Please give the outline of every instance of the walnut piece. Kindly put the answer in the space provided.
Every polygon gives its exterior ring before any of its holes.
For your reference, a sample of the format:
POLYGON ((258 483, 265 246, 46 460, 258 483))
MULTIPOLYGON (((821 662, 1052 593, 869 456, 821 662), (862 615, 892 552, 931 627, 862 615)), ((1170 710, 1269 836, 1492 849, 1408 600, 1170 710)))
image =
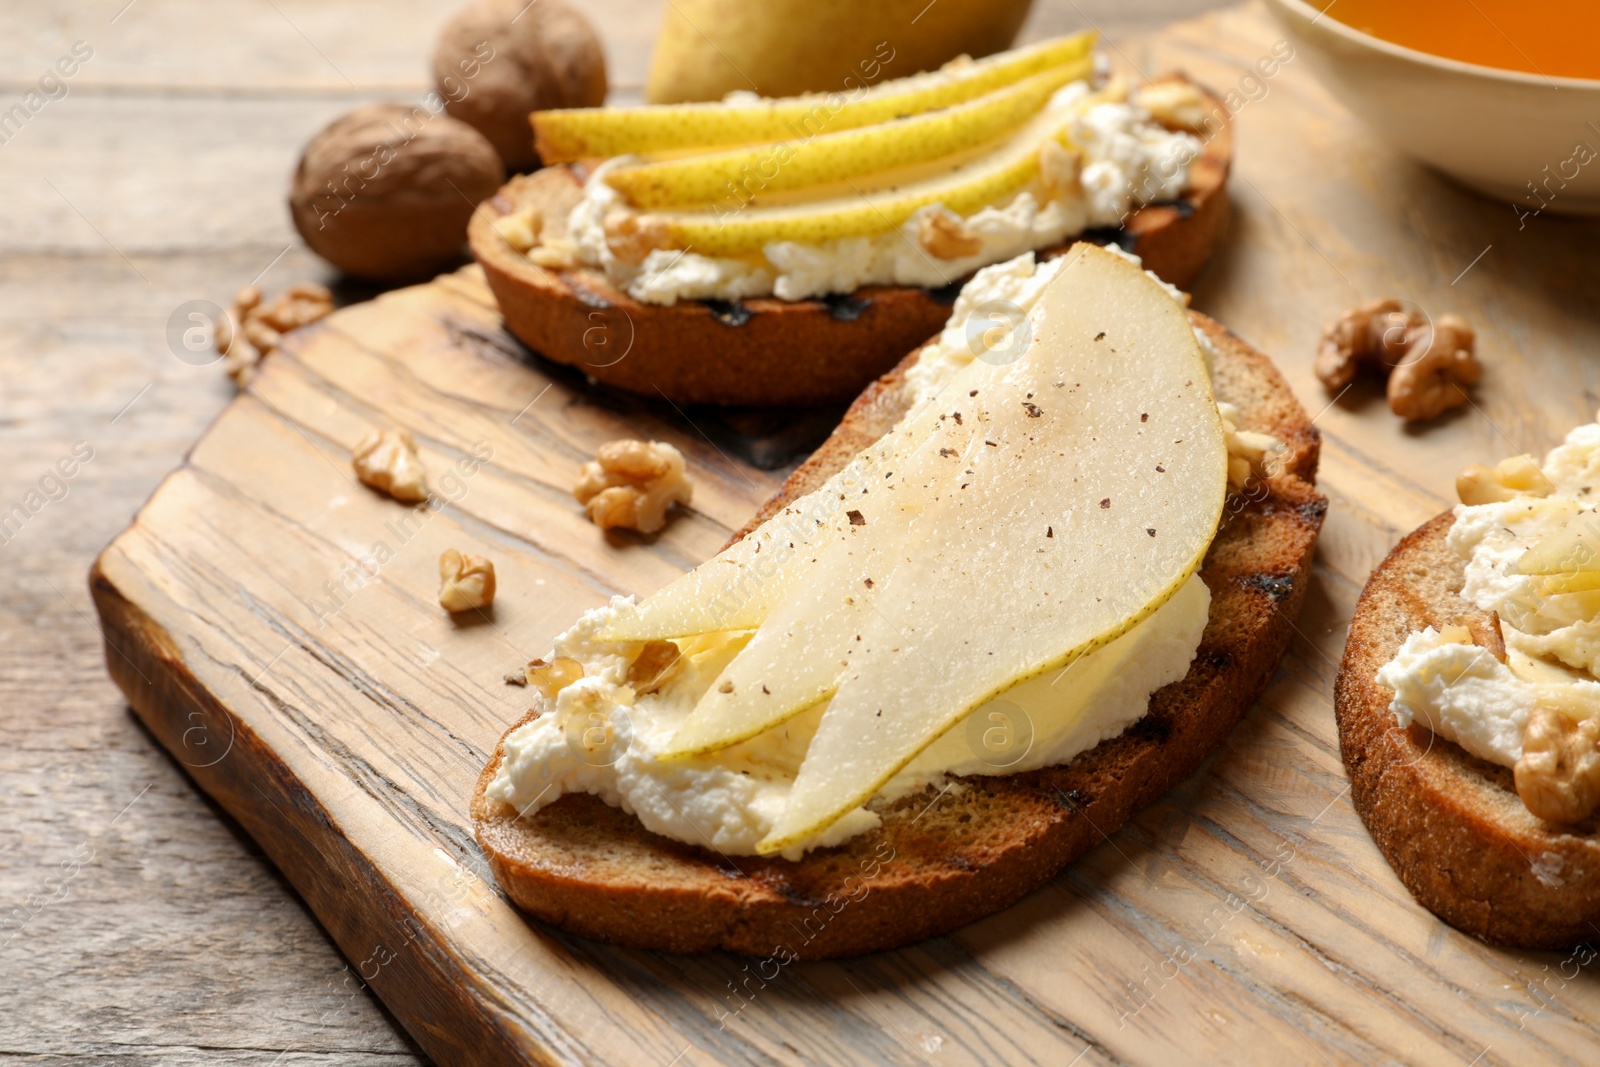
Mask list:
POLYGON ((1239 428, 1241 416, 1235 405, 1221 400, 1217 407, 1222 419, 1228 456, 1228 489, 1236 493, 1246 487, 1252 477, 1264 479, 1271 475, 1271 461, 1286 450, 1285 443, 1271 435, 1239 428))
POLYGON ((1348 310, 1324 328, 1314 368, 1318 378, 1329 391, 1339 391, 1349 385, 1362 367, 1372 367, 1385 375, 1404 358, 1406 335, 1412 327, 1424 321, 1420 315, 1407 311, 1398 300, 1387 299, 1373 301, 1348 310))
POLYGON ((1068 147, 1053 137, 1042 142, 1038 151, 1039 181, 1042 192, 1047 199, 1056 199, 1076 190, 1079 186, 1082 157, 1080 151, 1068 147))
POLYGON ((1465 388, 1476 384, 1481 378, 1481 368, 1474 355, 1475 335, 1470 326, 1458 316, 1443 313, 1435 322, 1414 327, 1407 333, 1407 354, 1390 376, 1387 389, 1389 406, 1394 413, 1409 421, 1428 421, 1469 401, 1465 388))
POLYGON ((488 607, 492 603, 495 593, 495 573, 492 561, 484 557, 462 553, 452 548, 444 551, 439 558, 440 587, 439 592, 439 603, 447 611, 453 613, 488 607))
POLYGON ((523 210, 502 216, 493 223, 495 230, 514 248, 519 252, 526 253, 538 244, 543 225, 542 213, 535 207, 530 207, 523 210))
POLYGON ((980 237, 968 229, 963 218, 940 206, 921 215, 919 221, 919 241, 927 252, 939 259, 951 260, 974 256, 982 250, 983 243, 980 237))
POLYGON ((217 324, 215 339, 217 351, 225 357, 224 369, 239 387, 247 386, 258 370, 260 362, 280 344, 283 334, 316 321, 331 313, 334 308, 332 294, 325 286, 311 283, 300 283, 291 286, 267 304, 262 303, 263 295, 259 287, 252 285, 239 290, 225 319, 217 324))
POLYGON ((1166 80, 1143 85, 1135 94, 1135 102, 1149 112, 1154 120, 1167 128, 1195 132, 1205 129, 1208 108, 1206 99, 1196 86, 1184 80, 1166 80))
POLYGON ((653 640, 645 643, 639 654, 629 666, 626 677, 631 686, 641 695, 657 692, 682 666, 682 656, 678 645, 671 641, 653 640))
POLYGON ((574 489, 576 500, 585 505, 591 521, 603 529, 626 527, 653 534, 665 525, 666 512, 673 503, 687 505, 692 497, 693 485, 687 474, 684 458, 676 448, 663 442, 628 440, 616 440, 600 446, 596 460, 585 463, 574 489))
POLYGON ((1532 456, 1525 454, 1508 458, 1491 467, 1481 464, 1472 464, 1462 469, 1455 480, 1458 496, 1462 503, 1469 506, 1510 500, 1520 495, 1540 497, 1548 496, 1555 488, 1532 456))
POLYGON ((1600 719, 1578 707, 1565 707, 1566 701, 1541 701, 1532 712, 1524 729, 1523 754, 1514 767, 1514 779, 1518 794, 1532 814, 1549 822, 1572 823, 1586 819, 1600 804, 1600 719))
POLYGON ((1329 392, 1342 392, 1364 367, 1387 379, 1387 399, 1392 412, 1409 421, 1427 421, 1469 401, 1465 388, 1479 382, 1482 370, 1474 355, 1475 333, 1459 316, 1444 314, 1433 320, 1417 309, 1393 299, 1373 301, 1349 310, 1325 327, 1313 370, 1329 392))
POLYGON ((417 453, 414 439, 406 429, 375 431, 360 441, 352 453, 352 463, 359 481, 400 501, 412 503, 426 500, 427 494, 425 470, 417 453))
POLYGON ((616 258, 631 265, 641 264, 651 251, 668 247, 671 240, 665 224, 654 218, 619 209, 608 213, 602 224, 607 247, 616 258))

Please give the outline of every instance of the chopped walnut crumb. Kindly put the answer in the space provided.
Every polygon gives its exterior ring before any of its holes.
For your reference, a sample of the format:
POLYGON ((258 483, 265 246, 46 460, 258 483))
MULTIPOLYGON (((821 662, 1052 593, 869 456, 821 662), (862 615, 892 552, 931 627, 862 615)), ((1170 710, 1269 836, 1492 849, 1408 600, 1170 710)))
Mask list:
POLYGON ((439 558, 440 585, 438 602, 447 611, 453 613, 488 607, 492 603, 495 593, 495 575, 493 563, 484 557, 462 553, 452 548, 444 551, 439 558))
POLYGON ((390 430, 374 431, 359 442, 352 453, 352 464, 360 482, 403 502, 413 503, 425 500, 427 495, 425 470, 418 456, 414 440, 408 430, 390 430))
POLYGON ((939 259, 952 260, 973 256, 982 251, 983 243, 980 237, 969 229, 962 217, 941 206, 936 206, 920 215, 918 225, 920 243, 928 253, 939 259))
POLYGON ((1456 480, 1458 496, 1462 503, 1469 506, 1509 500, 1519 496, 1545 497, 1553 491, 1554 487, 1532 456, 1524 454, 1502 460, 1492 468, 1482 464, 1472 464, 1462 469, 1456 480))
POLYGON ((617 440, 601 445, 596 460, 584 464, 573 494, 585 506, 592 521, 603 529, 626 527, 645 533, 655 533, 665 525, 667 511, 673 503, 687 505, 692 497, 693 485, 687 474, 684 458, 676 448, 667 443, 632 440, 617 440))
POLYGON ((283 334, 321 319, 333 311, 332 294, 325 286, 301 282, 292 286, 264 305, 261 289, 253 285, 239 290, 225 319, 217 324, 214 340, 217 351, 224 356, 224 369, 239 387, 247 385, 258 370, 260 362, 280 345, 283 334))

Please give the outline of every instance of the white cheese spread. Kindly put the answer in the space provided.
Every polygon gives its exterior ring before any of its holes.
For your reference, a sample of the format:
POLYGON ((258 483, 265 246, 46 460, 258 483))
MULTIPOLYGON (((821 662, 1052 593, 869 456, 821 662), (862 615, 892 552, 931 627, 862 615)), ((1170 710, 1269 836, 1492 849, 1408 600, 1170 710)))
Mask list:
POLYGON ((634 264, 617 257, 608 245, 604 223, 618 212, 635 212, 624 196, 605 181, 608 170, 637 161, 635 156, 605 161, 586 181, 583 197, 570 213, 567 230, 578 262, 603 269, 611 280, 640 302, 671 306, 681 299, 737 299, 773 295, 786 300, 800 300, 875 285, 942 287, 987 265, 1060 243, 1090 227, 1117 226, 1136 206, 1175 199, 1186 186, 1190 164, 1201 150, 1201 141, 1188 133, 1168 131, 1138 104, 1090 100, 1092 89, 1086 80, 1067 84, 1052 97, 1047 109, 1059 111, 1082 161, 1076 181, 1046 186, 1037 180, 1002 202, 983 207, 963 220, 964 231, 981 244, 971 255, 941 260, 924 245, 925 219, 946 211, 942 204, 928 204, 892 231, 815 243, 772 241, 758 254, 744 258, 706 256, 690 251, 656 249, 634 264))
POLYGON ((1546 594, 1541 576, 1514 574, 1513 565, 1540 541, 1578 521, 1592 521, 1599 532, 1600 424, 1577 427, 1546 459, 1542 470, 1555 489, 1547 496, 1522 495, 1509 500, 1457 508, 1447 541, 1465 562, 1462 597, 1484 612, 1497 612, 1507 653, 1506 664, 1474 643, 1464 627, 1448 627, 1445 634, 1430 628, 1409 635, 1393 659, 1377 672, 1377 682, 1396 693, 1389 707, 1402 727, 1417 721, 1476 756, 1510 767, 1521 757, 1524 726, 1546 687, 1561 686, 1600 710, 1600 603, 1600 591, 1546 594))
MULTIPOLYGON (((557 639, 552 657, 568 657, 582 665, 584 677, 560 690, 552 708, 505 739, 505 758, 487 793, 529 814, 569 793, 589 793, 636 815, 647 830, 730 855, 751 855, 782 812, 823 709, 822 705, 748 741, 706 756, 670 761, 656 759, 709 687, 749 637, 749 632, 714 634, 682 642, 682 667, 669 683, 654 693, 637 695, 626 674, 641 645, 599 640, 601 627, 632 600, 620 597, 588 614, 557 639), (615 731, 609 743, 591 752, 574 741, 590 722, 615 731)), ((806 850, 840 843, 880 823, 872 808, 911 792, 970 774, 1006 774, 1066 763, 1144 716, 1152 692, 1185 676, 1209 616, 1210 593, 1196 574, 1158 611, 1114 642, 1080 659, 1064 672, 1049 672, 1011 689, 970 716, 981 727, 1032 734, 1012 755, 998 756, 983 731, 958 725, 919 755, 869 802, 783 856, 797 860, 806 850)), ((907 375, 905 384, 913 409, 932 400, 974 355, 967 338, 968 320, 992 301, 1007 301, 1025 314, 1066 261, 1036 265, 1030 253, 980 271, 958 297, 950 322, 907 375)))

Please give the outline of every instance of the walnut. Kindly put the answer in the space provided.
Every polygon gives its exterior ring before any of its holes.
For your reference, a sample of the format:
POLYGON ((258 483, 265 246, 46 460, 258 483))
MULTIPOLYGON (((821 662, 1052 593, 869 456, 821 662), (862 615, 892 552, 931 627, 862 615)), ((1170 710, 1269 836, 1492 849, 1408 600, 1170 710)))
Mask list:
POLYGON ((1407 354, 1390 376, 1387 389, 1389 406, 1394 413, 1409 421, 1428 421, 1469 401, 1465 388, 1476 384, 1481 378, 1481 367, 1474 357, 1475 334, 1466 322, 1457 316, 1445 314, 1432 323, 1413 327, 1407 334, 1407 354))
POLYGON ((1509 500, 1521 495, 1543 497, 1553 492, 1554 487, 1532 456, 1524 454, 1502 460, 1492 468, 1482 464, 1472 464, 1462 469, 1455 480, 1458 496, 1462 503, 1469 506, 1509 500))
POLYGON ((1426 421, 1469 401, 1464 387, 1478 383, 1482 371, 1474 356, 1475 335, 1470 327, 1458 316, 1443 314, 1435 320, 1397 300, 1379 300, 1351 309, 1325 327, 1314 370, 1329 392, 1343 391, 1363 367, 1387 378, 1387 399, 1392 412, 1409 421, 1426 421))
POLYGON ((530 207, 523 210, 502 216, 494 222, 494 228, 517 251, 526 253, 538 245, 543 227, 542 213, 535 207, 530 207))
POLYGON ((651 216, 642 216, 626 210, 614 210, 606 216, 602 224, 608 249, 621 261, 633 265, 641 263, 651 251, 667 247, 671 244, 669 232, 664 224, 651 216))
POLYGON ((656 692, 682 667, 682 657, 678 646, 672 641, 653 640, 645 643, 639 654, 629 666, 626 677, 631 686, 641 695, 656 692))
POLYGON ((234 297, 229 313, 217 326, 215 341, 217 350, 225 356, 224 369, 239 387, 247 385, 259 368, 259 363, 279 345, 284 333, 319 320, 332 312, 334 307, 332 294, 325 286, 311 283, 300 283, 290 287, 269 303, 262 305, 263 295, 259 287, 252 285, 239 290, 234 297))
POLYGON ((1135 94, 1136 103, 1150 113, 1155 121, 1170 129, 1198 132, 1205 129, 1209 106, 1204 96, 1194 84, 1181 80, 1165 80, 1142 86, 1135 94))
POLYGON ((446 611, 454 613, 487 607, 492 603, 495 593, 495 574, 493 562, 484 557, 462 553, 452 548, 444 551, 439 558, 440 587, 439 592, 439 603, 446 611))
POLYGON ((388 103, 362 106, 338 119, 318 133, 306 146, 292 181, 289 199, 294 225, 313 251, 346 273, 357 277, 387 281, 426 278, 462 259, 467 223, 478 202, 494 194, 505 178, 496 150, 475 128, 425 107, 388 103))
POLYGON ((1285 443, 1272 435, 1240 428, 1241 417, 1236 406, 1224 401, 1217 404, 1222 419, 1228 456, 1228 489, 1236 493, 1246 487, 1252 477, 1264 479, 1270 474, 1271 460, 1286 450, 1285 443))
POLYGON ((1486 613, 1471 613, 1462 617, 1462 622, 1471 643, 1490 652, 1502 665, 1509 661, 1498 611, 1490 611, 1486 613))
POLYGON ((1409 330, 1425 321, 1420 314, 1405 309, 1399 300, 1375 300, 1348 310, 1324 329, 1314 368, 1318 378, 1329 391, 1339 391, 1348 386, 1362 366, 1370 366, 1385 375, 1404 358, 1406 337, 1409 330))
POLYGON ((1038 151, 1039 183, 1045 199, 1055 199, 1076 191, 1080 182, 1079 176, 1082 162, 1081 152, 1065 145, 1055 138, 1049 138, 1042 143, 1038 151))
POLYGON ((1584 820, 1600 805, 1600 719, 1578 707, 1566 708, 1565 702, 1541 700, 1530 715, 1523 734, 1523 754, 1514 767, 1514 779, 1518 794, 1532 814, 1549 822, 1572 823, 1584 820))
POLYGON ((547 703, 553 704, 560 691, 585 676, 581 662, 569 657, 558 657, 549 662, 542 659, 533 660, 526 666, 526 681, 539 691, 547 703))
POLYGON ((964 219, 945 208, 938 206, 919 215, 919 241, 925 250, 937 258, 947 260, 959 259, 972 256, 982 251, 983 245, 982 239, 967 227, 964 219))
POLYGON ((644 533, 655 533, 664 526, 666 512, 673 503, 686 505, 691 501, 693 486, 687 475, 684 458, 676 448, 667 443, 619 440, 601 445, 596 460, 584 464, 573 494, 585 506, 592 521, 603 529, 629 527, 644 533))
POLYGON ((406 429, 375 431, 360 441, 352 453, 352 463, 360 482, 404 502, 419 502, 427 498, 425 470, 417 453, 414 439, 406 429))
POLYGON ((443 28, 432 59, 436 85, 450 115, 476 129, 489 141, 510 173, 529 171, 540 166, 528 117, 531 112, 559 108, 594 107, 603 104, 607 93, 606 63, 599 39, 589 20, 563 0, 480 0, 459 11, 443 28))

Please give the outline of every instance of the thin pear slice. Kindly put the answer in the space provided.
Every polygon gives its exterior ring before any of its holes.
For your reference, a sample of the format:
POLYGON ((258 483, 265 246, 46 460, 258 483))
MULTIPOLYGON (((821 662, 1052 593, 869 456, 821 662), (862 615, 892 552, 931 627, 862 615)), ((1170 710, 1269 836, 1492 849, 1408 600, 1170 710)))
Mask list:
MULTIPOLYGON (((902 452, 881 486, 855 497, 835 540, 708 690, 673 739, 663 758, 682 758, 719 750, 760 734, 827 698, 862 647, 855 636, 864 632, 874 601, 918 538, 918 518, 948 493, 966 468, 974 442, 975 422, 947 417, 925 420, 932 427, 908 454, 902 452)), ((980 391, 990 365, 977 361, 958 377, 963 401, 968 391, 980 391)), ((898 435, 915 441, 916 431, 898 435)))
POLYGON ((1097 38, 1094 33, 1079 33, 980 59, 965 67, 919 74, 883 82, 863 92, 821 93, 773 99, 749 106, 711 103, 656 106, 549 110, 531 114, 537 152, 544 164, 690 148, 776 142, 857 128, 965 102, 1053 67, 1076 63, 1088 57, 1097 38))
POLYGON ((736 211, 652 212, 647 217, 659 223, 673 246, 712 256, 731 256, 760 251, 768 243, 778 241, 817 243, 838 238, 885 232, 900 226, 916 209, 938 202, 957 214, 967 215, 1024 187, 1038 172, 1040 147, 1049 139, 1060 137, 1071 118, 1057 110, 1041 112, 991 151, 966 158, 921 180, 879 188, 854 190, 847 195, 766 208, 754 207, 736 211))
POLYGON ((1203 358, 1182 309, 1133 263, 1097 248, 1078 246, 1073 260, 1033 307, 1034 343, 982 399, 984 447, 967 488, 947 496, 921 519, 931 532, 878 599, 858 655, 822 718, 783 813, 757 850, 768 854, 808 840, 872 797, 897 771, 976 707, 1022 681, 1067 664, 1127 632, 1167 601, 1198 567, 1215 534, 1226 494, 1226 446, 1203 358))
POLYGON ((1543 538, 1527 550, 1511 567, 1511 573, 1525 575, 1570 576, 1590 572, 1600 572, 1600 513, 1586 510, 1579 513, 1559 530, 1543 538))
POLYGON ((739 191, 742 198, 843 181, 949 156, 1005 135, 1042 110, 1057 88, 1090 75, 1093 64, 1086 59, 1050 69, 965 103, 865 127, 821 135, 802 143, 757 146, 620 168, 607 172, 606 181, 642 209, 718 203, 739 191))
MULTIPOLYGON (((956 465, 950 456, 937 456, 938 447, 959 448, 954 435, 963 426, 935 402, 911 414, 822 485, 765 521, 758 529, 637 604, 619 610, 598 634, 605 641, 659 640, 727 630, 756 629, 801 580, 841 530, 850 530, 847 514, 864 489, 909 482, 915 487, 922 475, 906 466, 901 460, 940 433, 949 439, 932 446, 940 465, 956 465)), ((967 367, 946 388, 947 394, 964 396, 998 373, 995 365, 980 360, 967 367)))

